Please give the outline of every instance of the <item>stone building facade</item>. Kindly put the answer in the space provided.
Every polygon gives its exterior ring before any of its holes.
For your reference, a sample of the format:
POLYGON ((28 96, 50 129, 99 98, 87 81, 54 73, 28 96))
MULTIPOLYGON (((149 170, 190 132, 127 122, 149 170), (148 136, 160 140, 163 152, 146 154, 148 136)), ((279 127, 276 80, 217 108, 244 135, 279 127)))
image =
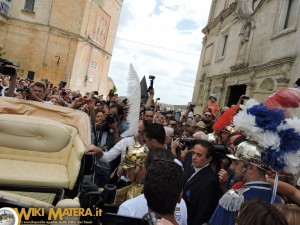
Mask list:
POLYGON ((67 87, 84 92, 96 90, 105 95, 109 91, 107 87, 108 81, 108 74, 117 27, 123 0, 15 0, 0 0, 0 48, 3 48, 5 58, 20 63, 19 72, 21 77, 25 78, 29 76, 36 81, 47 79, 57 85, 62 80, 67 82, 67 87))
POLYGON ((281 88, 289 86, 292 87, 294 82, 300 77, 299 73, 300 69, 300 45, 299 10, 300 0, 212 0, 211 8, 207 26, 202 31, 205 35, 197 74, 193 96, 193 101, 196 105, 195 111, 201 113, 207 104, 210 92, 218 94, 218 102, 220 106, 230 106, 237 103, 240 95, 244 94, 263 102, 269 96, 281 88))

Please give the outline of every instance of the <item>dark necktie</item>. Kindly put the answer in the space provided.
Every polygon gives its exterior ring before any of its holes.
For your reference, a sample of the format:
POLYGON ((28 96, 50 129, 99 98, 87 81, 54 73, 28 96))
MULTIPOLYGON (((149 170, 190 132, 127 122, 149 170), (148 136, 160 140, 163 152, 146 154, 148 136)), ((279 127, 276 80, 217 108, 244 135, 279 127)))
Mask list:
POLYGON ((191 176, 196 172, 195 169, 196 168, 192 168, 191 172, 191 176))
POLYGON ((188 182, 192 177, 193 175, 194 177, 195 171, 196 173, 195 169, 196 168, 192 168, 190 175, 188 179, 188 182))

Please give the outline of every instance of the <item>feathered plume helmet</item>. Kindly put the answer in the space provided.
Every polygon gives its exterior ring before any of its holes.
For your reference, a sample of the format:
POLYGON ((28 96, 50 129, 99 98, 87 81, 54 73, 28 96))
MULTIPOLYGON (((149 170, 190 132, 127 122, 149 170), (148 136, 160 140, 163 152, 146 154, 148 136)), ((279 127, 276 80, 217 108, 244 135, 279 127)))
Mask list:
POLYGON ((256 104, 245 106, 240 106, 241 110, 233 118, 233 123, 236 129, 243 131, 247 137, 247 139, 256 143, 261 147, 261 159, 267 166, 278 172, 283 171, 295 174, 299 173, 300 169, 300 120, 299 116, 289 117, 291 110, 294 110, 300 106, 300 90, 295 88, 291 89, 287 88, 277 92, 267 100, 265 104, 256 104), (299 97, 297 100, 295 96, 299 97))
MULTIPOLYGON (((122 137, 127 137, 139 135, 138 134, 139 113, 140 107, 141 91, 140 86, 139 77, 132 64, 130 64, 129 68, 128 79, 127 96, 129 103, 130 108, 129 109, 128 119, 130 124, 129 129, 122 134, 122 137)), ((135 167, 135 173, 137 173, 140 165, 142 165, 147 155, 147 149, 139 143, 137 138, 135 138, 135 143, 132 147, 127 147, 124 160, 121 165, 125 166, 129 168, 135 167)))

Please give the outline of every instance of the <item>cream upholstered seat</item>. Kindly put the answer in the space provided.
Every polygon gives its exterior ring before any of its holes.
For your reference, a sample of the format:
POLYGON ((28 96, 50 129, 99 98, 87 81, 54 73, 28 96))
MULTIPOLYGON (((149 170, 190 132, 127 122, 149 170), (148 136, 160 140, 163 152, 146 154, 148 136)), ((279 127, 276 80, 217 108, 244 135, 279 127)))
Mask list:
POLYGON ((32 189, 37 189, 47 187, 72 190, 78 178, 81 165, 81 160, 83 156, 87 145, 90 144, 90 122, 88 117, 85 113, 68 108, 44 104, 38 102, 28 101, 11 98, 0 97, 0 186, 7 185, 8 188, 0 190, 0 203, 22 204, 27 207, 80 207, 78 198, 72 199, 62 199, 56 205, 54 202, 55 194, 51 188, 46 188, 49 193, 32 192, 32 189), (26 185, 27 189, 22 186, 23 190, 16 191, 20 185, 26 185), (12 190, 8 189, 12 186, 12 190))
POLYGON ((52 120, 39 118, 33 116, 19 115, 0 114, 0 170, 2 174, 0 177, 0 183, 10 184, 33 185, 60 187, 72 189, 76 181, 80 167, 81 159, 84 153, 85 147, 79 136, 77 129, 68 125, 63 124, 52 120))
POLYGON ((81 164, 81 160, 87 145, 90 144, 90 124, 88 116, 84 113, 72 109, 35 102, 10 98, 0 97, 0 184, 22 185, 43 186, 58 187, 72 190, 77 180, 81 164))

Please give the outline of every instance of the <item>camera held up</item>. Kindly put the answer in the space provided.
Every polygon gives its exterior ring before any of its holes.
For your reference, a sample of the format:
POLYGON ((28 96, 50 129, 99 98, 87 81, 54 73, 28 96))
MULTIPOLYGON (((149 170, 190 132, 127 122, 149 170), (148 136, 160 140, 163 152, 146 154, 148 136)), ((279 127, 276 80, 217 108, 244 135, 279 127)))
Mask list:
POLYGON ((31 93, 30 89, 27 87, 23 87, 25 88, 19 88, 15 91, 17 92, 21 92, 23 94, 27 94, 31 93))
POLYGON ((148 89, 148 93, 152 88, 153 90, 153 85, 155 77, 156 76, 150 75, 149 74, 150 84, 150 85, 148 89))
POLYGON ((19 67, 19 64, 15 62, 9 61, 5 59, 0 58, 0 73, 4 75, 13 76, 16 74, 16 69, 14 67, 19 67), (12 65, 13 67, 11 67, 12 65))
POLYGON ((214 144, 213 147, 214 147, 215 155, 215 159, 219 161, 220 160, 226 158, 226 155, 229 154, 228 148, 223 144, 214 144))
POLYGON ((184 143, 188 145, 191 145, 193 141, 193 138, 192 137, 189 137, 185 138, 181 138, 178 140, 182 143, 184 143))
POLYGON ((116 114, 115 113, 111 113, 107 115, 106 119, 106 123, 110 125, 111 124, 116 122, 117 121, 116 114))

